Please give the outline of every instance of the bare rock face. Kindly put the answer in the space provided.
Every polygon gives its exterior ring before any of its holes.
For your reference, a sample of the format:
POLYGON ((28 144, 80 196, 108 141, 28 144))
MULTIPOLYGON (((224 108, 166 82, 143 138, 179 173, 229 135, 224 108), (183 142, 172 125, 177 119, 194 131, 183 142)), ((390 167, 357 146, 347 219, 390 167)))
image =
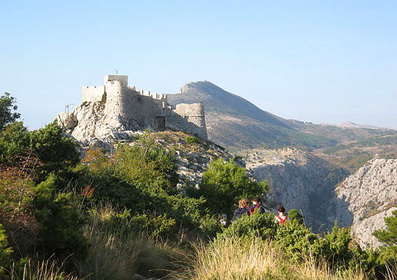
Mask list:
POLYGON ((355 174, 350 176, 339 185, 336 190, 337 197, 332 202, 331 207, 339 210, 335 213, 340 226, 352 226, 352 233, 362 247, 367 247, 372 246, 377 247, 382 244, 371 234, 376 230, 385 228, 384 218, 391 215, 392 211, 397 209, 397 159, 377 159, 375 158, 358 170, 355 174), (349 217, 349 212, 353 215, 349 217))
POLYGON ((287 209, 296 209, 302 212, 305 218, 306 225, 311 227, 316 232, 329 230, 333 225, 333 220, 329 219, 327 211, 329 202, 335 196, 334 191, 335 185, 348 175, 344 169, 334 167, 317 157, 309 153, 294 149, 288 149, 268 150, 254 150, 249 153, 247 160, 247 167, 251 168, 254 177, 260 180, 267 180, 270 187, 270 194, 281 204, 287 209))
POLYGON ((86 145, 91 145, 98 139, 103 140, 112 139, 116 138, 114 134, 118 131, 127 129, 120 126, 120 122, 113 121, 105 116, 103 106, 97 102, 85 102, 70 113, 61 113, 58 115, 56 120, 61 127, 63 131, 73 136, 78 141, 86 145))

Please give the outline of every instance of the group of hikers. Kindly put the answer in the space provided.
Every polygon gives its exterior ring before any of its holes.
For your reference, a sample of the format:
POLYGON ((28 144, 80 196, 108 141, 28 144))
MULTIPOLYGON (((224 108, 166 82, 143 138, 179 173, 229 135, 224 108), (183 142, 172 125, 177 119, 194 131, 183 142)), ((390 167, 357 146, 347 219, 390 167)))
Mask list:
MULTIPOLYGON (((254 213, 259 212, 259 214, 262 214, 269 211, 264 207, 264 206, 260 197, 254 197, 252 201, 252 205, 248 198, 242 198, 239 202, 238 208, 234 211, 233 217, 231 221, 232 222, 244 215, 250 215, 254 213)), ((284 207, 283 206, 279 206, 278 211, 278 215, 275 216, 275 222, 280 224, 284 224, 289 218, 286 215, 286 211, 284 207)))

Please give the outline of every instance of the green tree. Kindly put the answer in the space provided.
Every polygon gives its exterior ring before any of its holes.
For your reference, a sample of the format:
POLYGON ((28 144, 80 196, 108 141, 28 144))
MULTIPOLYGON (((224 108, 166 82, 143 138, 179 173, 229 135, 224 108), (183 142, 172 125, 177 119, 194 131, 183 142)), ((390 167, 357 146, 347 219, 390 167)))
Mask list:
POLYGON ((113 165, 120 175, 135 185, 150 191, 155 192, 167 191, 168 192, 175 193, 176 188, 175 187, 178 181, 176 159, 174 153, 170 151, 168 151, 154 140, 149 133, 145 133, 134 146, 126 145, 128 144, 119 145, 112 160, 113 165))
POLYGON ((251 198, 255 196, 259 196, 267 192, 268 188, 267 184, 264 182, 256 182, 250 179, 246 173, 245 168, 237 166, 232 160, 226 162, 223 158, 219 158, 216 160, 210 162, 208 170, 203 173, 203 178, 198 193, 207 199, 206 206, 214 213, 227 213, 230 217, 235 207, 234 204, 243 197, 251 198))
POLYGON ((29 143, 29 135, 26 127, 24 127, 22 122, 13 122, 15 123, 8 124, 0 134, 0 161, 3 162, 11 160, 12 157, 16 155, 22 155, 27 150, 29 143))
POLYGON ((40 224, 39 233, 41 247, 48 256, 54 253, 59 257, 66 257, 71 254, 78 255, 85 254, 87 247, 87 242, 83 235, 83 231, 82 227, 85 221, 73 203, 72 197, 72 193, 58 193, 55 189, 62 189, 56 186, 57 180, 56 176, 51 174, 47 179, 36 186, 35 191, 36 196, 34 201, 35 213, 37 219, 40 224))
POLYGON ((392 213, 393 215, 389 217, 385 217, 384 219, 387 227, 387 229, 383 230, 377 230, 373 233, 376 238, 381 242, 386 244, 387 246, 396 247, 397 249, 397 211, 393 211, 392 213))
POLYGON ((4 130, 5 126, 10 123, 13 122, 20 117, 20 113, 14 112, 16 111, 18 107, 17 107, 15 98, 10 95, 10 93, 6 92, 0 97, 0 131, 4 130))
POLYGON ((299 224, 304 224, 304 218, 302 214, 296 209, 290 209, 288 212, 288 217, 292 220, 297 220, 299 224))
POLYGON ((392 216, 384 218, 387 228, 384 230, 376 230, 373 234, 378 240, 387 245, 380 247, 380 263, 389 265, 387 266, 397 267, 397 211, 393 211, 392 216))
POLYGON ((351 239, 350 228, 339 228, 339 227, 336 221, 331 232, 324 235, 324 239, 320 239, 318 240, 321 245, 321 253, 324 257, 326 259, 333 265, 348 265, 350 260, 351 261, 353 257, 353 253, 350 247, 351 243, 351 239))
POLYGON ((59 126, 54 122, 53 122, 38 130, 31 132, 30 139, 30 149, 36 153, 43 164, 42 171, 43 174, 47 174, 51 172, 58 172, 74 166, 80 161, 80 154, 77 143, 70 138, 65 136, 59 126))

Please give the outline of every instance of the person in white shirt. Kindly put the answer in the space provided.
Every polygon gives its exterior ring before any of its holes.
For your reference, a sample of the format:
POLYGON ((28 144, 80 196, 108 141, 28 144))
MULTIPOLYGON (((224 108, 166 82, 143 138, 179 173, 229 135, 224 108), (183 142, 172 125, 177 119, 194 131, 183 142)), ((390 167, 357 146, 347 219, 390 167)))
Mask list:
POLYGON ((277 223, 281 225, 282 225, 289 219, 288 216, 285 215, 286 210, 285 209, 283 206, 280 206, 278 209, 278 214, 275 218, 276 222, 277 223))

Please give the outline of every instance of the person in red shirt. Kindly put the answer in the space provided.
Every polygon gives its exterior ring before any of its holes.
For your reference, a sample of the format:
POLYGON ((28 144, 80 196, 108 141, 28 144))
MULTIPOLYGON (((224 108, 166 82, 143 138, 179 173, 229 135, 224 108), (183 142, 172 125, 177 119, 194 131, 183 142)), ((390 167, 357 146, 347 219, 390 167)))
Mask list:
POLYGON ((260 197, 254 197, 252 201, 252 205, 249 209, 250 214, 253 214, 255 212, 260 212, 258 213, 262 214, 266 212, 266 210, 262 202, 260 197))

